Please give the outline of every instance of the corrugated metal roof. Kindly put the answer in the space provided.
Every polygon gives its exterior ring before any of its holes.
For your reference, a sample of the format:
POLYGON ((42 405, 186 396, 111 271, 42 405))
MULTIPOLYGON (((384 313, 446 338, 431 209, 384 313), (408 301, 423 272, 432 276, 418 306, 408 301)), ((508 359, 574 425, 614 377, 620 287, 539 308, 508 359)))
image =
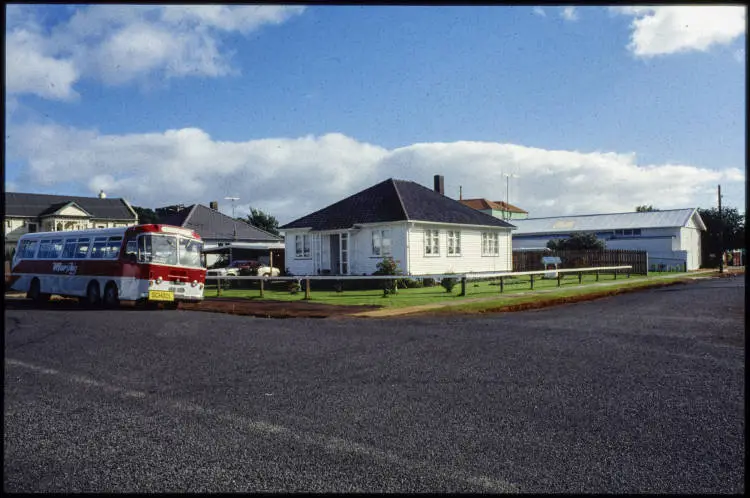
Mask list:
POLYGON ((513 235, 544 233, 561 233, 585 231, 601 231, 619 229, 650 228, 666 228, 686 226, 691 216, 696 216, 696 225, 705 230, 705 226, 695 208, 684 209, 606 214, 521 219, 512 221, 518 228, 513 231, 513 235))

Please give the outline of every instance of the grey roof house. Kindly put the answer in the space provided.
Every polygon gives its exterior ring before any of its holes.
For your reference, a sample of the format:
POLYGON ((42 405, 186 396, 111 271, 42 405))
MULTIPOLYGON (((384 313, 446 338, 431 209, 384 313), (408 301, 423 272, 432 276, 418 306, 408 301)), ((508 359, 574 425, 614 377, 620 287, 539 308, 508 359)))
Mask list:
POLYGON ((6 252, 16 244, 21 235, 28 232, 47 231, 62 231, 135 225, 139 222, 137 214, 126 200, 121 198, 107 198, 105 193, 101 191, 98 197, 88 197, 44 194, 9 192, 4 193, 5 223, 4 231, 6 252))
POLYGON ((443 176, 436 175, 433 190, 411 181, 388 179, 326 207, 279 227, 285 234, 287 268, 294 274, 371 274, 376 270, 378 262, 384 257, 393 257, 407 274, 415 275, 454 272, 510 271, 512 262, 510 231, 513 225, 467 206, 443 194, 443 176))

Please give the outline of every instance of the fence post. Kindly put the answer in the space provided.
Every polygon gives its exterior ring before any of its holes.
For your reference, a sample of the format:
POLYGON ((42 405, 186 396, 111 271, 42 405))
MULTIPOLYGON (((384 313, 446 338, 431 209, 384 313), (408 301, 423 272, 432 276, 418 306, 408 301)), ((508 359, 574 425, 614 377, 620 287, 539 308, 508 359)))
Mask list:
POLYGON ((221 296, 221 278, 220 278, 218 279, 217 280, 217 296, 221 296))
POLYGON ((596 280, 598 283, 599 279, 599 272, 598 270, 595 272, 596 276, 596 280))
POLYGON ((534 274, 530 274, 530 289, 533 290, 534 286, 534 274))
POLYGON ((504 291, 504 278, 502 277, 500 277, 500 293, 503 293, 504 291))
POLYGON ((582 272, 579 272, 578 275, 579 284, 582 284, 582 272))
POLYGON ((310 280, 311 279, 307 278, 305 280, 305 295, 304 299, 307 300, 311 299, 310 294, 310 280))
POLYGON ((557 272, 557 287, 560 287, 561 285, 561 275, 563 275, 559 272, 557 272))
POLYGON ((260 297, 263 298, 264 298, 264 281, 262 278, 260 281, 260 297))
POLYGON ((466 294, 466 277, 464 274, 461 279, 461 291, 459 295, 461 296, 465 296, 466 294))
POLYGON ((613 272, 614 274, 614 280, 618 279, 617 278, 617 275, 618 271, 616 268, 613 272))

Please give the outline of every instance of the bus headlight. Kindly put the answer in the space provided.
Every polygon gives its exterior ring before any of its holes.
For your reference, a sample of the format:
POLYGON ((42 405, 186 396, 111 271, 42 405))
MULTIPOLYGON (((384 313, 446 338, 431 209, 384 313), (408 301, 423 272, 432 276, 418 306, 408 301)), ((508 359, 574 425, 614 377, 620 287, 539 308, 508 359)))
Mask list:
POLYGON ((158 276, 156 280, 156 284, 161 284, 163 280, 161 276, 158 276))
POLYGON ((191 284, 192 287, 196 287, 198 283, 197 280, 193 280, 191 284))
POLYGON ((153 280, 149 280, 149 287, 152 287, 154 285, 154 281, 153 280))

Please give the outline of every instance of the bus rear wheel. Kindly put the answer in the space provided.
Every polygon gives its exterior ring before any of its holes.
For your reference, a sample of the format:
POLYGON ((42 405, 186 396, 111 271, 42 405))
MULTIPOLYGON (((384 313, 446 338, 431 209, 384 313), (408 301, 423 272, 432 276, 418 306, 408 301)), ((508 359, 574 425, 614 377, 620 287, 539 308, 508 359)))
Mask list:
POLYGON ((94 306, 98 305, 100 301, 100 297, 99 286, 97 282, 92 282, 88 285, 86 295, 85 304, 89 306, 94 306))
POLYGON ((50 294, 44 293, 41 292, 41 287, 40 282, 38 278, 34 278, 31 283, 29 290, 27 293, 27 297, 36 303, 48 302, 50 298, 50 294))
POLYGON ((106 286, 104 294, 104 303, 105 307, 111 308, 115 308, 119 306, 119 295, 117 287, 113 282, 109 282, 106 286))

